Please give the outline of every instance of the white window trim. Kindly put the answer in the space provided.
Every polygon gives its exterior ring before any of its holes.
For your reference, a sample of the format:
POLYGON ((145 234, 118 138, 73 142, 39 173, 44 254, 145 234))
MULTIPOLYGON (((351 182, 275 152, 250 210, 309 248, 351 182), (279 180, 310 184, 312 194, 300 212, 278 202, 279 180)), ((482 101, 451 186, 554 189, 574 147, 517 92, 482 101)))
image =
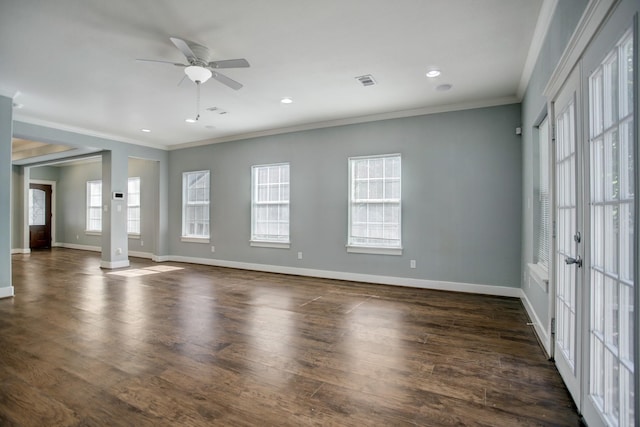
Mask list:
POLYGON ((535 263, 529 263, 527 264, 530 274, 533 275, 536 280, 535 281, 546 294, 548 292, 549 280, 549 273, 547 269, 543 264, 535 263))
MULTIPOLYGON (((133 177, 128 177, 128 181, 134 178, 138 180, 138 194, 139 204, 134 206, 139 208, 140 215, 139 224, 140 232, 128 232, 128 237, 132 239, 140 239, 141 232, 142 228, 142 211, 141 207, 142 203, 141 204, 142 192, 142 179, 138 175, 133 177)), ((127 194, 127 215, 130 207, 129 203, 129 194, 127 194)), ((128 217, 127 219, 127 228, 128 226, 128 217)))
POLYGON ((211 190, 211 170, 197 170, 195 171, 186 171, 182 173, 182 199, 181 214, 182 218, 181 225, 181 241, 191 243, 210 243, 211 225, 211 198, 210 194, 211 190), (185 228, 185 219, 186 197, 186 186, 184 177, 188 174, 194 174, 197 173, 208 173, 209 181, 209 201, 206 203, 209 209, 209 236, 204 236, 188 235, 184 234, 185 228))
POLYGON ((361 246, 353 245, 347 245, 346 248, 348 253, 374 254, 383 255, 391 255, 398 256, 403 254, 403 248, 389 247, 390 248, 380 247, 361 246))
MULTIPOLYGON (((273 248, 286 249, 290 248, 291 240, 290 229, 291 231, 290 212, 291 170, 290 162, 280 162, 280 163, 252 165, 251 170, 251 238, 249 242, 251 247, 273 248), (282 240, 271 240, 254 238, 254 214, 255 216, 254 207, 259 204, 255 200, 256 196, 255 192, 256 188, 255 189, 256 169, 266 167, 284 166, 285 165, 289 167, 289 201, 285 202, 279 202, 280 204, 287 205, 289 212, 289 221, 288 225, 289 231, 289 240, 286 241, 282 240)), ((277 202, 269 202, 269 204, 274 204, 277 202)))
POLYGON ((290 248, 291 243, 289 242, 291 241, 283 242, 270 241, 256 240, 250 240, 250 246, 254 247, 273 248, 277 248, 286 249, 290 248))
MULTIPOLYGON (((102 196, 102 180, 88 180, 85 185, 86 185, 86 190, 85 217, 86 215, 85 222, 85 234, 92 236, 100 236, 102 231, 103 230, 91 229, 87 228, 89 224, 89 183, 100 182, 101 194, 102 196)), ((104 209, 101 202, 100 207, 99 205, 101 211, 104 209)), ((103 221, 102 223, 102 216, 100 224, 102 229, 103 221)))
MULTIPOLYGON (((370 246, 349 244, 349 239, 351 235, 352 218, 352 193, 353 189, 352 174, 352 161, 362 159, 368 159, 394 157, 402 157, 400 153, 390 153, 390 154, 358 156, 350 157, 348 159, 349 188, 348 189, 348 229, 346 249, 347 253, 373 254, 380 255, 386 255, 399 256, 403 254, 402 239, 402 196, 400 199, 400 216, 399 220, 400 234, 400 246, 398 247, 370 246)), ((400 184, 402 187, 402 176, 401 174, 400 184)))
POLYGON ((185 236, 181 236, 181 239, 180 237, 181 242, 192 243, 210 243, 210 237, 199 237, 185 236))

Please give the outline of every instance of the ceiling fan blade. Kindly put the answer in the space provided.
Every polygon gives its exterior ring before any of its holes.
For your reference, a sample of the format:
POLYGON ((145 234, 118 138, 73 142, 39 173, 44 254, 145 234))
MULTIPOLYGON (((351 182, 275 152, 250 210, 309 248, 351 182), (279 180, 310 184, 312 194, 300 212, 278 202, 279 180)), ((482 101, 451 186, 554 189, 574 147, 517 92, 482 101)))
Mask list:
POLYGON ((212 70, 212 77, 222 83, 235 90, 240 90, 243 86, 243 85, 236 81, 226 76, 219 73, 214 70, 212 70))
POLYGON ((147 62, 164 63, 171 64, 177 66, 185 67, 189 65, 185 64, 177 63, 170 61, 159 60, 149 59, 135 59, 138 61, 147 62))
POLYGON ((216 69, 229 68, 240 68, 249 67, 250 65, 246 59, 242 58, 240 59, 236 59, 216 61, 209 62, 208 67, 216 69))
POLYGON ((179 38, 170 37, 170 39, 173 43, 184 55, 190 63, 193 61, 198 59, 196 54, 193 51, 190 45, 191 42, 188 42, 179 38))

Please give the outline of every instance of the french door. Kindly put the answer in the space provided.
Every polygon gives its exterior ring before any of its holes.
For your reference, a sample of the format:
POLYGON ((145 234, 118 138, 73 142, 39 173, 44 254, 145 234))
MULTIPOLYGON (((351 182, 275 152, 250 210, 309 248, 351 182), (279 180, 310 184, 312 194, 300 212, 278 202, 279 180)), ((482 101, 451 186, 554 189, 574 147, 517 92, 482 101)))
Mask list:
MULTIPOLYGON (((554 356, 559 371, 588 426, 638 426, 637 348, 639 332, 637 310, 637 243, 636 224, 638 220, 636 193, 638 154, 636 80, 637 48, 629 11, 620 9, 611 14, 609 21, 591 42, 584 55, 551 102, 555 135, 553 153, 555 238, 554 242, 555 322, 554 356)), ((626 7, 634 3, 622 2, 626 7)))
POLYGON ((578 144, 580 128, 578 119, 580 112, 580 69, 576 67, 553 102, 555 138, 554 145, 554 184, 556 237, 554 250, 555 280, 555 350, 554 355, 557 367, 578 407, 581 396, 580 372, 582 360, 581 344, 582 312, 583 306, 579 303, 583 291, 581 270, 582 266, 582 210, 577 208, 582 204, 579 161, 582 157, 582 147, 578 144))
POLYGON ((588 99, 588 159, 589 179, 588 190, 590 229, 590 246, 586 274, 589 288, 588 343, 589 369, 584 374, 589 380, 582 412, 590 425, 635 426, 637 406, 634 379, 634 349, 637 327, 634 306, 636 287, 634 276, 634 233, 636 219, 634 177, 637 172, 635 162, 636 138, 634 130, 634 37, 632 29, 620 36, 615 33, 601 35, 605 49, 599 48, 585 58, 588 99))

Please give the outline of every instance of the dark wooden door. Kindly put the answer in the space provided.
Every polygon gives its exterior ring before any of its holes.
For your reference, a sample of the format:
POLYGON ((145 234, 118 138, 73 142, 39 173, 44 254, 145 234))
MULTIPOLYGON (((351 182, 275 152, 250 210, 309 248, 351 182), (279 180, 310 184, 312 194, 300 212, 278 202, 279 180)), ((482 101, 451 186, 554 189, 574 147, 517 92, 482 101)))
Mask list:
POLYGON ((29 221, 30 249, 50 248, 51 244, 52 194, 52 186, 44 184, 35 184, 31 183, 29 193, 29 221))

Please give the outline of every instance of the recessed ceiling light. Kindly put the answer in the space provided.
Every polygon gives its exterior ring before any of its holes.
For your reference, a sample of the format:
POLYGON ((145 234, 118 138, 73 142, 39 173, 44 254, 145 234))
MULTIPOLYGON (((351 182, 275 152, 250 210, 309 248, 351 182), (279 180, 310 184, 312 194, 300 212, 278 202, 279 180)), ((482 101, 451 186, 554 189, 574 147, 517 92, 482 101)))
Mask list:
POLYGON ((434 78, 439 76, 441 75, 441 71, 440 70, 436 68, 432 68, 427 71, 426 76, 430 78, 434 78))
POLYGON ((436 90, 442 92, 450 90, 452 87, 452 85, 450 84, 442 84, 438 86, 437 85, 436 90))
POLYGON ((152 132, 150 131, 152 130, 144 128, 140 130, 142 131, 140 132, 148 133, 152 132))
POLYGON ((196 121, 197 120, 192 118, 189 118, 185 119, 185 122, 190 123, 195 123, 196 121))
POLYGON ((289 104, 293 103, 293 102, 292 98, 288 97, 283 97, 285 98, 282 98, 280 102, 284 104, 289 104))

